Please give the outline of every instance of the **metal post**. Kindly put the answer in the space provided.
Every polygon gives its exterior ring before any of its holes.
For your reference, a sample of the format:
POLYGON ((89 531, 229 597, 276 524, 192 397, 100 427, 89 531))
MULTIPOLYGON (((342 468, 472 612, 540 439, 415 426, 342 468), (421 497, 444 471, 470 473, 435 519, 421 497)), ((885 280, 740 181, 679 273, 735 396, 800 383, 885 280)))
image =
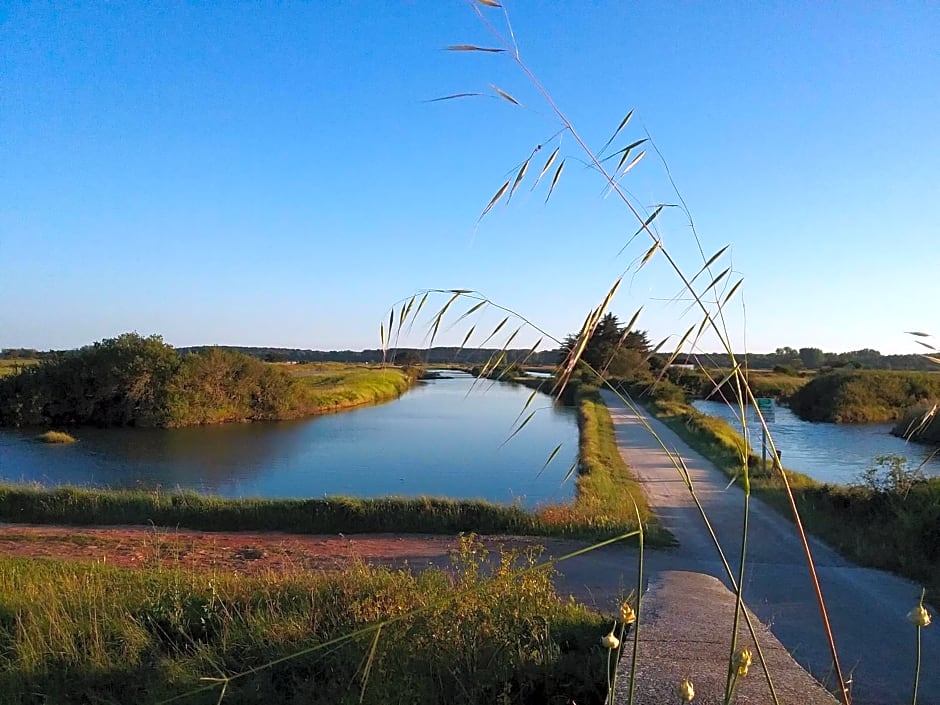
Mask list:
POLYGON ((762 461, 761 472, 764 472, 766 469, 766 459, 767 441, 766 428, 762 426, 762 461))

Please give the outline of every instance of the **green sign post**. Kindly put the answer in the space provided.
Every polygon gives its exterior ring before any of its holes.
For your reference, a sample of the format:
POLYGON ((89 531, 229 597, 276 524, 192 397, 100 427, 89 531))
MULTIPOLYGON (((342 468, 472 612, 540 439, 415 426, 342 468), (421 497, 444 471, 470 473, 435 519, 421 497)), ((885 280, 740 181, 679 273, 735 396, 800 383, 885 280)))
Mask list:
MULTIPOLYGON (((775 419, 775 413, 774 402, 772 398, 756 398, 757 407, 766 424, 774 423, 775 419)), ((767 438, 766 430, 762 424, 762 472, 766 467, 767 438)))

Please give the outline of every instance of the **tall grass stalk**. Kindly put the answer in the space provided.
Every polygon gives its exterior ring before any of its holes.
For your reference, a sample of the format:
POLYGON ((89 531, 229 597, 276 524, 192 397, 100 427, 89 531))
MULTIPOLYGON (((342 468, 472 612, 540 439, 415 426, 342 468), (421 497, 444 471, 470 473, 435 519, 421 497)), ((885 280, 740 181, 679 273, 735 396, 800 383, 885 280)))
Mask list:
MULTIPOLYGON (((600 158, 590 147, 521 57, 505 9, 502 10, 508 32, 508 39, 490 20, 484 10, 486 5, 499 6, 495 3, 480 4, 469 2, 471 8, 496 41, 500 51, 510 58, 548 106, 561 125, 560 133, 567 132, 574 140, 587 161, 604 180, 606 188, 620 200, 640 226, 637 233, 643 233, 651 240, 651 246, 644 255, 637 269, 641 268, 656 256, 663 258, 702 317, 697 331, 692 326, 680 339, 666 366, 671 365, 686 344, 693 348, 706 329, 716 335, 732 363, 732 376, 737 378, 740 406, 746 401, 755 402, 753 393, 747 383, 743 366, 739 364, 732 346, 724 309, 740 288, 743 279, 724 289, 719 300, 720 282, 731 270, 730 266, 716 276, 711 268, 728 248, 723 248, 707 260, 699 239, 693 228, 693 237, 704 260, 703 266, 694 276, 686 274, 650 225, 663 209, 658 207, 650 216, 644 217, 620 184, 620 168, 630 152, 626 147, 616 172, 609 171, 600 158), (703 274, 707 274, 705 283, 699 291, 693 284, 703 274), (714 297, 714 301, 706 301, 706 293, 714 297)), ((814 562, 785 473, 781 473, 810 572, 835 669, 840 693, 845 705, 849 705, 849 697, 842 674, 822 592, 815 574, 814 562)), ((559 373, 557 387, 561 390, 571 381, 587 343, 613 298, 622 279, 622 274, 614 283, 598 307, 589 314, 559 373)), ((741 548, 740 569, 736 587, 737 605, 733 629, 737 627, 741 603, 743 566, 746 556, 746 534, 741 548)), ((504 195, 510 182, 506 182, 486 206, 480 218, 488 214, 504 195)), ((455 289, 452 299, 439 312, 434 327, 436 331, 447 308, 464 292, 455 289)), ((621 123, 607 143, 611 144, 630 119, 632 110, 621 123)), ((521 180, 531 157, 531 153, 516 176, 516 183, 521 180)), ((554 189, 561 172, 560 166, 552 181, 549 197, 554 189)), ((746 527, 750 503, 746 499, 744 509, 744 522, 746 527)), ((517 101, 498 89, 499 95, 517 106, 517 101)), ((642 157, 641 153, 626 167, 628 172, 642 157)), ((761 416, 763 430, 770 435, 765 422, 761 416)), ((730 677, 725 699, 730 698, 730 677)), ((776 451, 771 441, 772 453, 776 451)))

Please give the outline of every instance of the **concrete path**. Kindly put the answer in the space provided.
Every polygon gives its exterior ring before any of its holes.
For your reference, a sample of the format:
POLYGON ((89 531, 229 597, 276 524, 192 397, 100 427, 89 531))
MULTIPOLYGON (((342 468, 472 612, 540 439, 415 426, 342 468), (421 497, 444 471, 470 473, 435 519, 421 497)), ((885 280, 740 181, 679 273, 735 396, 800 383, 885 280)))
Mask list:
MULTIPOLYGON (((733 593, 715 578, 699 573, 663 571, 651 585, 643 601, 644 619, 639 635, 639 656, 636 676, 635 705, 657 705, 676 702, 675 688, 682 678, 689 678, 694 685, 696 705, 722 704, 725 689, 728 658, 731 647, 730 629, 716 629, 715 625, 732 625, 736 601, 733 593)), ((765 626, 752 617, 780 702, 789 705, 838 705, 838 701, 793 660, 787 651, 765 626)), ((761 668, 753 663, 746 676, 738 678, 733 697, 734 705, 766 705, 772 701, 768 684, 761 668)), ((625 654, 619 661, 615 703, 628 703, 632 641, 628 634, 625 654)), ((739 628, 737 646, 754 649, 754 643, 744 623, 739 628)))
MULTIPOLYGON (((851 682, 853 701, 859 705, 886 705, 910 701, 914 663, 915 629, 904 618, 920 596, 919 586, 890 574, 853 565, 817 540, 812 542, 812 549, 835 636, 843 673, 851 682)), ((832 663, 802 548, 793 525, 757 499, 752 499, 744 595, 746 603, 800 664, 823 683, 831 684, 832 663)), ((686 487, 660 447, 637 418, 613 395, 605 395, 622 455, 644 485, 651 507, 680 542, 678 548, 647 553, 646 581, 657 579, 661 572, 675 570, 700 572, 730 583, 686 487)), ((726 490, 727 478, 659 421, 646 418, 669 447, 677 449, 687 463, 695 487, 730 562, 736 567, 740 545, 743 493, 737 485, 726 490)), ((564 577, 560 586, 578 597, 608 609, 620 594, 626 594, 636 582, 636 551, 623 548, 607 548, 558 566, 564 577)), ((919 703, 940 704, 940 619, 923 631, 923 663, 919 703)))

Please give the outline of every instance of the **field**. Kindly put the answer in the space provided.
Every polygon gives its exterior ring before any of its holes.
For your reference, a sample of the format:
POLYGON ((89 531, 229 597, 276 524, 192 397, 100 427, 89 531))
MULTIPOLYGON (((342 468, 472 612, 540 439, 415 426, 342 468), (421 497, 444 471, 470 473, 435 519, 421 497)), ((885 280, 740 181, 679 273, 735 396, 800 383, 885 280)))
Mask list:
POLYGON ((603 655, 596 642, 604 627, 601 616, 556 596, 549 570, 535 567, 535 554, 511 552, 490 556, 479 541, 464 538, 448 570, 432 568, 417 573, 355 565, 329 572, 289 571, 258 576, 187 570, 183 564, 131 569, 58 560, 0 558, 0 689, 5 705, 45 702, 156 703, 178 696, 183 703, 216 703, 224 692, 224 703, 386 703, 390 694, 409 695, 409 701, 462 704, 550 702, 562 697, 576 697, 578 702, 599 702, 606 686, 603 655))
POLYGON ((39 360, 29 359, 0 359, 0 378, 17 373, 25 367, 26 367, 38 364, 39 360))

